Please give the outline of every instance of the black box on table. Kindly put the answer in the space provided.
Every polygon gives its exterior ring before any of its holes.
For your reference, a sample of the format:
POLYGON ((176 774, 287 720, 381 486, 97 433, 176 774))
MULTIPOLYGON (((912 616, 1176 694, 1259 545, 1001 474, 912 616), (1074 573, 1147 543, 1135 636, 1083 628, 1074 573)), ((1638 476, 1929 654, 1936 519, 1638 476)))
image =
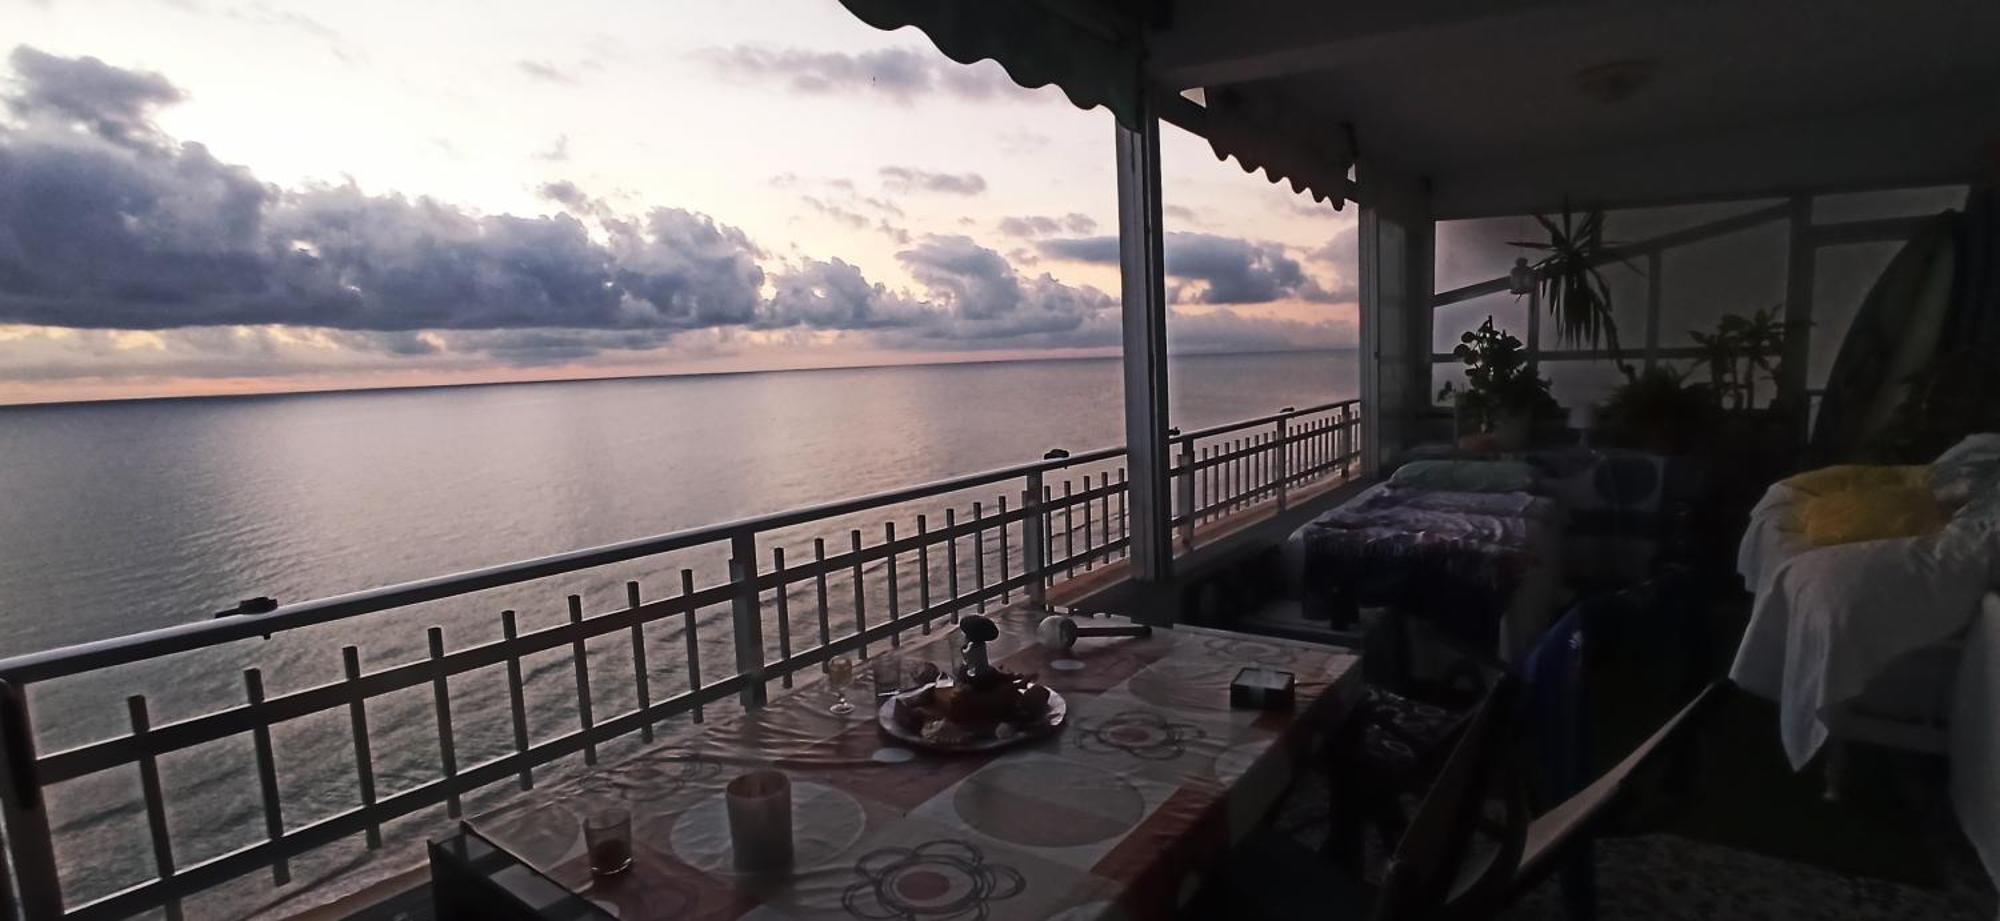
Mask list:
POLYGON ((1230 702, 1233 708, 1276 710, 1292 709, 1295 701, 1295 676, 1290 672, 1254 666, 1242 668, 1231 683, 1230 702))

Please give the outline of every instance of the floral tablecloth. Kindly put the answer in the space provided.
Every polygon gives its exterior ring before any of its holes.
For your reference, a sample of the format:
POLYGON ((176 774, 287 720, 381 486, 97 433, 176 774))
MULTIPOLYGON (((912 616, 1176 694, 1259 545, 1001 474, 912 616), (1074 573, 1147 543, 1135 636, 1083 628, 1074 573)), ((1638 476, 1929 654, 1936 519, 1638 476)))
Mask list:
MULTIPOLYGON (((995 663, 1017 673, 1035 673, 1070 702, 1070 722, 1058 735, 996 754, 952 757, 901 747, 880 735, 862 676, 853 715, 828 713, 829 692, 816 682, 775 698, 756 712, 710 706, 708 722, 565 784, 538 789, 472 822, 479 832, 625 920, 874 918, 878 921, 1000 921, 1004 919, 1132 919, 1170 916, 1206 867, 1265 814, 1290 781, 1311 724, 1359 694, 1358 659, 1337 649, 1184 627, 1155 631, 1150 638, 1084 639, 1066 657, 1033 644, 1033 615, 1014 609, 994 615, 1004 634, 991 648, 995 663), (795 860, 791 871, 774 878, 735 874, 722 792, 729 780, 759 767, 780 769, 792 782, 795 860), (634 867, 619 876, 594 881, 588 872, 579 819, 609 806, 633 815, 634 867), (1298 677, 1297 707, 1289 713, 1232 710, 1227 688, 1239 668, 1253 663, 1288 670, 1298 677)), ((928 637, 906 636, 901 655, 943 663, 947 659, 942 630, 928 637)))

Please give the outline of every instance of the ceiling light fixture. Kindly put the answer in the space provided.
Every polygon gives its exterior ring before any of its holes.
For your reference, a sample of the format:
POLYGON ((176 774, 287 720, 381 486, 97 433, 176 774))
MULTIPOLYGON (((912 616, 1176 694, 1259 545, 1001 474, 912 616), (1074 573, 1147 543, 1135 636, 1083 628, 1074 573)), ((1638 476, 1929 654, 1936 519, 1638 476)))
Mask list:
POLYGON ((1606 104, 1619 102, 1630 97, 1652 81, 1659 68, 1659 61, 1651 59, 1629 59, 1599 64, 1576 72, 1572 78, 1575 85, 1584 95, 1606 104))

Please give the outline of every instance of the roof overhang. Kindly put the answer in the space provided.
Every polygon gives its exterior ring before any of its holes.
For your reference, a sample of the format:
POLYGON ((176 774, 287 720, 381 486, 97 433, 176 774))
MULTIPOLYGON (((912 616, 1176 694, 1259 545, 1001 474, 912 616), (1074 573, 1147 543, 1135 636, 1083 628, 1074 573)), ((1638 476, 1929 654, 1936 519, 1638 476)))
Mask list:
POLYGON ((1358 152, 1366 164, 1428 179, 1435 215, 1449 218, 1548 210, 1569 204, 1613 206, 1725 199, 1778 193, 1973 181, 2000 172, 2000 4, 1982 0, 1384 0, 1332 4, 1319 0, 1178 0, 1171 5, 1132 0, 841 0, 874 24, 918 25, 955 59, 994 57, 1024 84, 1058 83, 1079 105, 1103 104, 1127 119, 1150 99, 1163 117, 1206 136, 1216 151, 1321 195, 1345 198, 1347 167, 1358 152), (1190 87, 1204 90, 1206 109, 1173 95, 1190 87), (1116 89, 1078 92, 1109 75, 1116 89), (1070 36, 1094 32, 1099 51, 1070 36))

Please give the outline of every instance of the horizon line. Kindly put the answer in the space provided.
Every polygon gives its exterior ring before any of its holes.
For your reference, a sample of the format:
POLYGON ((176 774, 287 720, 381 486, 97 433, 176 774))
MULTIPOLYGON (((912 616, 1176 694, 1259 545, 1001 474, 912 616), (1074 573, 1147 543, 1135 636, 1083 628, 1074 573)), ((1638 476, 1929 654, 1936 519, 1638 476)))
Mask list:
MULTIPOLYGON (((395 384, 294 389, 242 393, 172 394, 107 397, 73 400, 34 400, 0 404, 0 411, 18 408, 69 407, 127 403, 279 398, 288 397, 576 383, 596 383, 691 378, 948 366, 1075 361, 1100 361, 1121 360, 1121 355, 1058 354, 1032 357, 949 359, 902 362, 855 363, 793 368, 764 368, 668 371, 565 377, 550 377, 507 380, 442 382, 429 384, 395 384)), ((1356 351, 1359 345, 1325 347, 1196 351, 1169 354, 1169 358, 1296 354, 1356 351)))

